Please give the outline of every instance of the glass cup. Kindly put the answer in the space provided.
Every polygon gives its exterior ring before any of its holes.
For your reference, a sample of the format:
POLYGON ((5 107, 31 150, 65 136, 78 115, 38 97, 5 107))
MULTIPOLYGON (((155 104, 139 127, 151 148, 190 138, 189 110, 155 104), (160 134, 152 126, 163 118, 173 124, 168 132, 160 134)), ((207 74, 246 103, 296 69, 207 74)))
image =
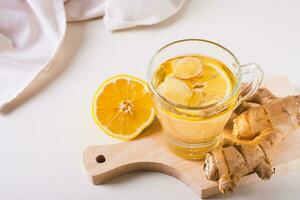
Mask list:
POLYGON ((251 64, 241 65, 236 57, 226 48, 214 42, 201 39, 186 39, 170 43, 158 50, 152 58, 149 64, 147 72, 148 80, 152 95, 154 105, 158 119, 162 126, 165 140, 170 150, 177 155, 184 158, 194 160, 204 158, 207 153, 218 146, 223 136, 222 132, 234 109, 248 97, 254 93, 260 85, 263 77, 263 73, 260 67, 256 64, 251 64), (192 55, 199 54, 217 59, 225 64, 232 73, 235 79, 235 84, 231 93, 218 102, 207 106, 189 106, 177 104, 170 101, 159 94, 155 86, 155 72, 163 62, 171 58, 184 55, 192 55), (239 97, 243 89, 243 96, 239 97))

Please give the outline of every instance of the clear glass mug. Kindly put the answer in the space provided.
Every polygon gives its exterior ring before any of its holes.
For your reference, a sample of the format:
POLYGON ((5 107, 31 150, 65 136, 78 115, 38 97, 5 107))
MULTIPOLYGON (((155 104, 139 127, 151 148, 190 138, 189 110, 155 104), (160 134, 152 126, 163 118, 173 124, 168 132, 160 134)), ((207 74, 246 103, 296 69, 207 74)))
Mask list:
POLYGON ((184 158, 194 160, 204 158, 207 153, 219 145, 223 135, 222 132, 234 109, 248 97, 254 93, 260 85, 263 77, 263 73, 260 67, 256 64, 251 64, 241 65, 236 57, 226 48, 214 42, 201 39, 186 39, 170 43, 158 50, 152 58, 147 69, 148 82, 151 89, 153 101, 158 119, 162 126, 166 143, 170 150, 177 155, 184 158), (218 102, 214 104, 206 106, 187 106, 174 103, 165 98, 158 93, 155 87, 155 73, 159 66, 168 59, 183 55, 199 54, 217 59, 225 64, 235 77, 235 85, 231 93, 218 102), (239 97, 242 83, 247 85, 248 90, 243 91, 243 97, 239 97))

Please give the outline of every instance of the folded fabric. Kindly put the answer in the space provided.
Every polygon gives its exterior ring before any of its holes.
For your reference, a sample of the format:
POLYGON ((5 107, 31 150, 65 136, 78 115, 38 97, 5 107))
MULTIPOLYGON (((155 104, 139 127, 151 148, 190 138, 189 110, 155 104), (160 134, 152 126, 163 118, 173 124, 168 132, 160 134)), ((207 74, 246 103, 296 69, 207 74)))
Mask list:
POLYGON ((0 108, 11 101, 21 93, 48 64, 53 58, 62 41, 65 34, 67 21, 80 21, 103 16, 104 23, 107 30, 112 31, 143 25, 149 25, 158 23, 175 14, 182 6, 185 0, 91 0, 87 1, 77 0, 4 0, 0 0, 0 108))

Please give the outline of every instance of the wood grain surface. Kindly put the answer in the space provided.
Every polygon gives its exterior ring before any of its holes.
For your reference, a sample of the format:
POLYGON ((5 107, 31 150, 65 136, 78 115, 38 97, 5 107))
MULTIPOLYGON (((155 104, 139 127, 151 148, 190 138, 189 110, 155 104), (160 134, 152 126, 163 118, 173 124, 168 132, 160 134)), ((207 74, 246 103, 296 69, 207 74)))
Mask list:
MULTIPOLYGON (((83 157, 83 162, 89 176, 94 184, 101 184, 118 176, 134 171, 154 171, 163 173, 175 177, 184 183, 189 187, 201 198, 207 198, 220 193, 215 182, 208 181, 205 177, 203 169, 203 161, 189 161, 176 156, 167 149, 162 137, 162 130, 158 121, 155 121, 152 125, 145 130, 138 138, 132 141, 109 145, 103 145, 87 147, 84 152, 83 157)), ((300 129, 298 129, 282 142, 279 148, 276 156, 273 160, 273 165, 276 170, 275 174, 284 173, 300 167, 300 129)), ((264 84, 267 87, 276 95, 281 96, 291 95, 295 94, 295 90, 286 77, 272 77, 265 79, 264 84)), ((261 181, 256 174, 251 174, 242 178, 239 183, 239 187, 252 183, 261 181)), ((224 132, 225 137, 230 137, 230 129, 226 129, 224 132)))

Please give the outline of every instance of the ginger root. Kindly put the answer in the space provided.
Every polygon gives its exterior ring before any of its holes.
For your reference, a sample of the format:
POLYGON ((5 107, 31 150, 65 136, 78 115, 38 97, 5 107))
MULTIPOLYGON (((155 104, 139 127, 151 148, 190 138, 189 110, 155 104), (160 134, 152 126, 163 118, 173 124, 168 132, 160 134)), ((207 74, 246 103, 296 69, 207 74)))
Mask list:
POLYGON ((297 119, 299 111, 299 96, 290 96, 282 98, 278 98, 273 95, 268 89, 264 88, 260 88, 247 102, 255 103, 261 106, 249 106, 248 109, 233 120, 233 134, 236 138, 241 139, 252 139, 257 136, 260 132, 272 129, 278 130, 282 132, 290 132, 295 129, 299 126, 299 119, 297 119))
MULTIPOLYGON (((276 98, 267 88, 263 87, 261 88, 259 88, 258 91, 245 102, 244 102, 235 109, 234 113, 238 115, 249 109, 249 108, 258 106, 263 104, 272 99, 276 98)), ((249 87, 246 85, 242 85, 242 90, 240 96, 242 97, 248 92, 251 87, 249 87)))
POLYGON ((234 121, 234 135, 239 138, 253 140, 239 140, 238 142, 228 139, 224 139, 222 146, 207 154, 204 165, 204 171, 207 179, 218 182, 219 190, 223 193, 232 193, 240 178, 245 175, 254 172, 262 179, 265 180, 269 179, 274 172, 271 163, 271 159, 275 152, 280 142, 291 132, 299 127, 300 123, 300 96, 290 96, 282 98, 278 98, 265 88, 261 88, 248 101, 260 105, 256 106, 249 106, 247 110, 237 117, 234 121))

